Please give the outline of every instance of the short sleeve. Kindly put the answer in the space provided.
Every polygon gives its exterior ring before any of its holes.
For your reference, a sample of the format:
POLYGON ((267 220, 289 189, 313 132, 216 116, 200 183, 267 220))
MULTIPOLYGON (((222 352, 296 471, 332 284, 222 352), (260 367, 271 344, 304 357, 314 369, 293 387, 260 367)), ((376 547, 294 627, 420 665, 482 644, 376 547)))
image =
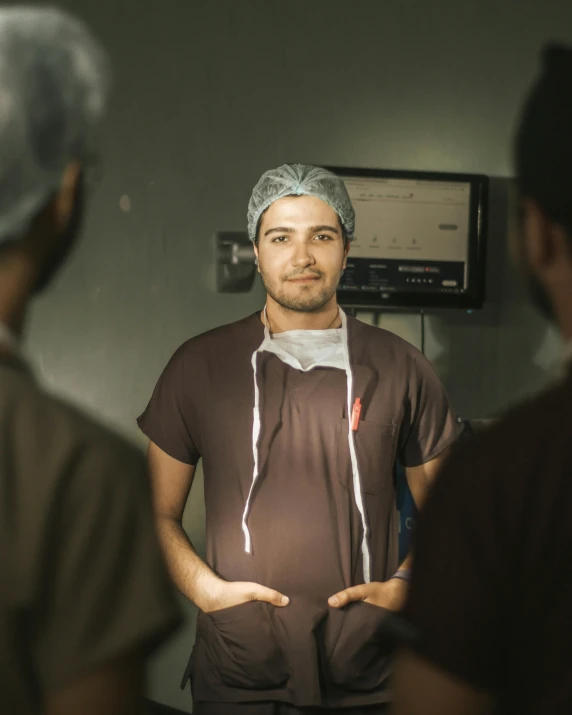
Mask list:
POLYGON ((71 464, 55 498, 47 528, 36 600, 38 613, 33 647, 35 666, 42 688, 55 688, 107 661, 136 648, 147 654, 166 638, 181 621, 174 589, 165 566, 155 532, 150 493, 144 458, 129 447, 113 443, 83 448, 71 464))
POLYGON ((411 356, 411 376, 409 380, 408 409, 402 430, 400 450, 400 461, 407 467, 414 467, 430 461, 436 457, 459 438, 463 431, 463 426, 452 408, 444 388, 430 362, 419 352, 411 356))
POLYGON ((427 502, 419 517, 414 540, 414 567, 409 597, 404 614, 415 635, 409 647, 444 670, 480 688, 493 688, 495 675, 502 667, 505 632, 511 616, 502 605, 507 601, 503 586, 503 543, 495 524, 495 479, 486 477, 489 472, 478 455, 461 447, 452 456, 432 489, 427 502))
POLYGON ((146 436, 167 454, 181 462, 195 466, 201 457, 192 434, 192 396, 189 392, 190 386, 186 377, 190 359, 186 346, 182 346, 173 356, 161 375, 146 409, 137 421, 139 427, 146 436))

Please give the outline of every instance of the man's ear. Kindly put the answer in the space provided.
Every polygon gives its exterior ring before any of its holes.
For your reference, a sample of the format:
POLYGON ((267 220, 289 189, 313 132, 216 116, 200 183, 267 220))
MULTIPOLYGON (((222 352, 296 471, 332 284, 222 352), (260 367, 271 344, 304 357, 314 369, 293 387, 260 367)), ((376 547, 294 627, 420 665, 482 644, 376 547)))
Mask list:
POLYGON ((49 242, 45 240, 47 236, 59 236, 65 233, 72 218, 78 189, 82 174, 82 165, 78 162, 71 162, 66 167, 62 175, 60 187, 34 219, 30 233, 30 240, 40 237, 42 246, 48 246, 49 242))
POLYGON ((54 230, 58 233, 63 233, 67 228, 72 216, 74 209, 78 186, 82 173, 82 166, 79 162, 75 161, 68 164, 65 169, 62 177, 62 181, 59 190, 50 203, 50 213, 54 226, 54 230))
POLYGON ((347 266, 347 260, 350 249, 351 244, 349 240, 346 240, 344 248, 344 257, 342 265, 342 270, 345 270, 347 266))
POLYGON ((256 259, 255 264, 257 267, 258 272, 260 273, 259 258, 259 248, 256 242, 253 245, 254 250, 256 259))
POLYGON ((563 228, 549 219, 544 211, 534 199, 525 198, 522 203, 523 217, 523 223, 522 228, 523 232, 524 252, 528 265, 538 274, 546 272, 563 256, 570 253, 567 237, 563 228))

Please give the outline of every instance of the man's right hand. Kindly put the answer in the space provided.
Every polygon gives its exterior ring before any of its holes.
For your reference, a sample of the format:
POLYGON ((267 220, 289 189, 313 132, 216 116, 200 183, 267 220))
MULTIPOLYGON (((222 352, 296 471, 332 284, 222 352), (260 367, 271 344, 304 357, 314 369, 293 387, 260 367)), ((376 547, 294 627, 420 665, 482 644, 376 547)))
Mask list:
POLYGON ((206 590, 202 603, 195 604, 205 613, 210 613, 246 603, 252 601, 262 601, 278 607, 288 606, 289 599, 279 592, 256 583, 250 582, 228 582, 217 578, 216 583, 206 590))

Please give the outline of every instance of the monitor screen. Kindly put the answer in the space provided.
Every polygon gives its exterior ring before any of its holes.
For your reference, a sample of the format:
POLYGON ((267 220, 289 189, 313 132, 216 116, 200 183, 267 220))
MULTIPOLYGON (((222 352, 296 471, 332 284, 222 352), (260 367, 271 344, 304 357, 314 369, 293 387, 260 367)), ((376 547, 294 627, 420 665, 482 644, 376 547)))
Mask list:
POLYGON ((356 213, 355 239, 352 243, 347 265, 338 290, 339 301, 342 306, 362 308, 395 307, 441 307, 480 308, 484 299, 484 260, 487 195, 487 180, 484 176, 435 173, 340 169, 335 170, 344 180, 356 213))

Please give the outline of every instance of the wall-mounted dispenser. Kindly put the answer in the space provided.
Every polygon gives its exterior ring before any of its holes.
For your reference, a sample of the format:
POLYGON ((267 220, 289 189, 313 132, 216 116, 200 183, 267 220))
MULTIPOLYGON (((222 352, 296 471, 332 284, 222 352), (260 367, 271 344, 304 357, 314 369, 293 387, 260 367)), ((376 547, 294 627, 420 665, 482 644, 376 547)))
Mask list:
POLYGON ((215 233, 216 267, 216 284, 217 292, 228 293, 249 292, 252 288, 256 272, 254 247, 246 232, 223 232, 215 233))

